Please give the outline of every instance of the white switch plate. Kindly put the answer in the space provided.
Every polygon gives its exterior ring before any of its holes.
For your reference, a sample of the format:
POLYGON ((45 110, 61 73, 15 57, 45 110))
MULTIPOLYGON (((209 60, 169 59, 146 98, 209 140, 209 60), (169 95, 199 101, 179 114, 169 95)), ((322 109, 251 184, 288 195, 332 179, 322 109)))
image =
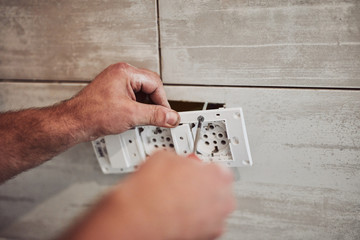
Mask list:
POLYGON ((204 121, 202 125, 200 137, 197 148, 197 156, 205 162, 216 162, 231 167, 251 166, 252 162, 243 113, 241 108, 231 108, 229 109, 223 109, 183 112, 179 113, 181 117, 181 121, 179 126, 175 128, 165 128, 153 126, 140 126, 117 135, 111 135, 100 138, 92 142, 96 156, 102 169, 103 173, 122 173, 135 171, 142 162, 146 160, 146 156, 159 149, 165 149, 169 151, 175 151, 177 154, 186 156, 193 151, 194 142, 197 125, 197 119, 200 115, 204 117, 204 121))

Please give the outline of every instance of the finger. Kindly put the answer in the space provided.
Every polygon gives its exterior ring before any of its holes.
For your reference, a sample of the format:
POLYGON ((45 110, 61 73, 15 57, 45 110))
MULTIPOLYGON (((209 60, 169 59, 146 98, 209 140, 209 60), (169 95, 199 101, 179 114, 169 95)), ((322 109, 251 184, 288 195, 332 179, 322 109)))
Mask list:
POLYGON ((157 104, 170 108, 170 106, 168 102, 162 82, 158 74, 155 73, 145 69, 135 69, 134 72, 132 84, 134 90, 137 91, 141 91, 147 94, 149 94, 152 101, 157 104))
POLYGON ((133 102, 135 110, 134 112, 134 116, 132 116, 133 125, 135 126, 140 125, 153 125, 161 127, 174 127, 178 125, 180 121, 180 117, 178 113, 170 109, 163 106, 146 104, 135 102, 133 102))

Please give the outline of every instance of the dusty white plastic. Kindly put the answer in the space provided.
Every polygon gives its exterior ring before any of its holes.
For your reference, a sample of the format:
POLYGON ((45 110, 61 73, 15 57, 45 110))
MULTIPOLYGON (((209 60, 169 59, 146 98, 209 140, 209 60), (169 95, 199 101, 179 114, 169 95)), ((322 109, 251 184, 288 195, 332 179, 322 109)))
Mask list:
POLYGON ((226 109, 209 110, 185 112, 180 112, 181 122, 179 126, 171 129, 152 126, 143 126, 132 129, 121 134, 106 136, 92 142, 96 156, 104 173, 117 173, 132 172, 153 152, 160 149, 165 149, 169 151, 174 151, 181 155, 189 155, 193 150, 196 131, 197 119, 200 114, 204 119, 196 153, 204 162, 215 162, 223 164, 229 167, 251 166, 252 162, 243 113, 241 108, 226 109))

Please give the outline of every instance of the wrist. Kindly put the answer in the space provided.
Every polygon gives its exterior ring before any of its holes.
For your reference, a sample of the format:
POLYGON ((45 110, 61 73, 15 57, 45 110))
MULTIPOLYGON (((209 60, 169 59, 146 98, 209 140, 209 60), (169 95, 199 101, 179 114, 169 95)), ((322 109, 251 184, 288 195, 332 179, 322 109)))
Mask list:
POLYGON ((75 98, 62 102, 58 105, 54 107, 58 109, 59 115, 59 119, 61 119, 64 124, 64 126, 67 130, 67 131, 72 137, 75 144, 76 144, 93 140, 97 138, 94 134, 92 127, 89 123, 89 119, 85 115, 75 98))

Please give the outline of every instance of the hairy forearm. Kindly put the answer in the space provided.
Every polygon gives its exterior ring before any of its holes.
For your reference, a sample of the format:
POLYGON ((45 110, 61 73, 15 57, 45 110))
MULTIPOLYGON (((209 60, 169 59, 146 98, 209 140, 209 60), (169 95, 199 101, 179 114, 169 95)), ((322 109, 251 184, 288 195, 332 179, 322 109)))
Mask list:
POLYGON ((76 107, 71 104, 71 101, 66 101, 56 105, 44 108, 35 108, 14 112, 0 113, 0 144, 1 148, 0 155, 0 183, 23 171, 38 165, 50 159, 56 155, 80 142, 88 140, 88 135, 84 130, 84 125, 77 113, 76 107))

